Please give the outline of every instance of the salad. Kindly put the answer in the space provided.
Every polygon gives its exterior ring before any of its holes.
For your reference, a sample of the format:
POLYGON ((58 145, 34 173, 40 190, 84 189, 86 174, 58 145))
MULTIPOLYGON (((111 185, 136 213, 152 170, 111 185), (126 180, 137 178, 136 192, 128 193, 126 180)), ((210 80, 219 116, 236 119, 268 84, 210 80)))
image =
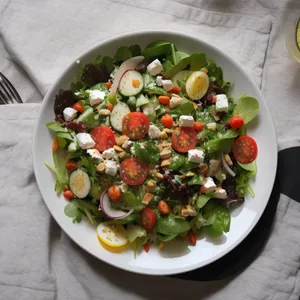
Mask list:
POLYGON ((131 245, 136 254, 143 247, 147 253, 151 245, 163 246, 173 239, 187 239, 191 245, 195 245, 200 234, 216 238, 230 230, 230 208, 243 203, 246 193, 254 197, 249 181, 256 173, 257 143, 246 132, 247 126, 259 112, 259 104, 255 98, 244 95, 237 99, 230 96, 231 83, 224 79, 222 68, 201 52, 189 54, 179 51, 173 43, 166 41, 155 41, 141 50, 140 46, 120 47, 113 57, 99 57, 84 66, 78 61, 79 71, 78 80, 67 90, 61 90, 56 94, 54 107, 55 121, 45 123, 54 136, 52 147, 54 166, 46 165, 56 176, 55 191, 69 200, 63 212, 75 222, 82 222, 83 215, 94 225, 101 244, 110 248, 131 245))

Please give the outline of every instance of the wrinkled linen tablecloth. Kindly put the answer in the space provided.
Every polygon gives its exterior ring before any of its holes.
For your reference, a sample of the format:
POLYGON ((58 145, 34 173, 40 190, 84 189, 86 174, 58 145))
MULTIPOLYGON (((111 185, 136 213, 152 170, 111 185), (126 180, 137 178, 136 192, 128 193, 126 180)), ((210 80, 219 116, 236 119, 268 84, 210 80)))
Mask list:
POLYGON ((297 114, 300 110, 299 67, 288 55, 284 44, 283 27, 288 16, 292 13, 300 12, 300 2, 296 0, 273 1, 263 0, 224 1, 218 0, 153 0, 73 1, 1 0, 0 5, 0 69, 15 85, 26 104, 0 106, 0 262, 0 300, 17 299, 77 300, 94 299, 185 299, 189 298, 206 299, 299 299, 300 289, 299 265, 300 261, 300 198, 297 189, 297 172, 300 166, 300 119, 297 114), (52 219, 40 195, 33 173, 31 147, 35 120, 43 97, 62 70, 89 47, 109 37, 126 32, 145 29, 175 30, 199 37, 213 44, 236 59, 248 70, 266 98, 273 116, 279 140, 279 168, 276 184, 280 194, 276 215, 268 238, 260 253, 248 267, 234 276, 220 280, 204 282, 183 280, 174 278, 137 275, 114 268, 92 257, 72 242, 52 219))

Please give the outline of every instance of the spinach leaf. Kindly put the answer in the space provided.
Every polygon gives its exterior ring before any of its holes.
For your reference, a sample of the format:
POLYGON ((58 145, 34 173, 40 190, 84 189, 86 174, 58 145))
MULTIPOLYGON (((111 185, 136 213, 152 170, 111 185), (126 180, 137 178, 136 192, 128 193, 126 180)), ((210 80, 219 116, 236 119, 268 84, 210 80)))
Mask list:
POLYGON ((152 58, 152 57, 154 58, 162 56, 166 56, 170 54, 171 50, 171 43, 166 41, 155 41, 146 46, 143 52, 143 56, 147 58, 149 57, 152 58))
POLYGON ((205 56, 205 54, 201 52, 196 52, 198 53, 193 53, 190 57, 190 70, 194 71, 198 71, 199 70, 207 64, 206 54, 205 56))
POLYGON ((122 62, 123 62, 128 59, 132 57, 132 54, 129 48, 125 46, 121 46, 117 51, 115 55, 115 61, 119 63, 122 62))
POLYGON ((131 223, 135 221, 136 221, 137 217, 137 215, 133 214, 130 215, 122 219, 117 219, 106 221, 105 220, 105 224, 110 225, 123 225, 131 223))
POLYGON ((186 160, 185 156, 181 155, 177 153, 174 153, 172 156, 171 164, 169 165, 169 169, 173 170, 177 170, 178 169, 184 164, 186 160))
POLYGON ((135 207, 142 204, 141 203, 141 202, 139 198, 135 196, 132 192, 127 191, 127 192, 122 193, 121 196, 121 200, 124 201, 127 206, 131 207, 135 207))
POLYGON ((205 233, 209 236, 214 237, 222 236, 223 232, 229 232, 230 228, 231 218, 227 208, 223 207, 220 201, 215 200, 211 200, 204 206, 203 211, 203 217, 211 223, 211 225, 208 225, 203 228, 205 233))
POLYGON ((165 242, 170 241, 176 238, 177 236, 177 234, 168 235, 160 234, 158 232, 158 239, 163 242, 165 242))
POLYGON ((105 65, 109 73, 113 72, 114 68, 115 68, 113 63, 113 59, 111 57, 105 56, 104 56, 102 60, 102 64, 105 65))
POLYGON ((45 163, 45 165, 52 171, 53 171, 56 177, 55 190, 56 193, 61 193, 65 185, 68 185, 69 181, 69 177, 66 167, 65 169, 65 165, 70 156, 70 155, 67 151, 62 148, 59 147, 56 151, 53 152, 53 158, 54 166, 49 165, 51 164, 45 163))
POLYGON ((159 150, 155 144, 153 142, 147 141, 146 145, 144 146, 140 145, 139 143, 135 143, 134 147, 135 153, 136 156, 142 161, 155 164, 159 159, 160 158, 160 154, 159 150))
POLYGON ((157 220, 156 225, 155 227, 157 232, 167 235, 175 235, 188 231, 190 228, 190 224, 185 220, 181 218, 176 218, 172 215, 168 215, 168 216, 161 217, 157 220))
POLYGON ((201 209, 202 208, 205 206, 210 199, 211 197, 208 195, 203 194, 199 196, 196 202, 196 204, 197 208, 201 209))
POLYGON ((210 140, 205 144, 205 148, 210 156, 215 155, 217 155, 223 152, 229 153, 231 151, 234 140, 235 139, 214 139, 210 140))
POLYGON ((238 99, 237 104, 234 110, 234 114, 237 115, 241 116, 243 119, 245 124, 249 123, 250 121, 256 117, 259 111, 259 104, 257 100, 255 98, 243 95, 243 96, 238 99))
POLYGON ((78 207, 75 202, 72 201, 65 206, 64 211, 65 215, 71 218, 72 218, 73 223, 80 223, 82 219, 82 214, 80 210, 78 210, 78 207))
POLYGON ((248 171, 252 172, 252 176, 255 176, 257 172, 257 168, 256 161, 253 161, 253 162, 246 164, 244 164, 237 162, 239 165, 240 166, 244 169, 248 171))
POLYGON ((141 49, 139 45, 135 44, 130 46, 129 45, 129 49, 132 55, 132 57, 138 56, 141 55, 141 49))
POLYGON ((189 115, 194 111, 194 107, 191 101, 184 99, 183 103, 174 109, 173 109, 169 112, 173 114, 184 115, 189 115))
POLYGON ((188 181, 187 185, 188 183, 188 186, 195 185, 201 185, 203 180, 202 176, 197 174, 196 174, 188 181))
POLYGON ((238 137, 239 133, 237 131, 230 129, 228 130, 227 130, 224 132, 218 132, 217 136, 218 136, 219 139, 230 139, 238 137))
POLYGON ((184 170, 189 170, 199 167, 199 164, 197 163, 190 162, 186 160, 185 161, 181 167, 180 168, 184 170))

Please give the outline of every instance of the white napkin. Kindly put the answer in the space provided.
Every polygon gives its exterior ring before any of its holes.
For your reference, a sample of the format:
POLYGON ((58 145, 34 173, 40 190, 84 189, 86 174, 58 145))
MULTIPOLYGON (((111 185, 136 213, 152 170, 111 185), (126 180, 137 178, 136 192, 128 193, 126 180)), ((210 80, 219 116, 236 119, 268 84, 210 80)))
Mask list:
MULTIPOLYGON (((246 270, 236 278, 215 282, 201 283, 168 278, 143 276, 121 271, 93 258, 78 247, 60 230, 47 211, 39 193, 34 178, 31 160, 31 140, 35 118, 39 105, 28 104, 0 107, 0 128, 6 128, 1 132, 0 147, 0 184, 2 193, 0 195, 0 299, 73 299, 184 299, 190 297, 204 299, 295 299, 300 291, 300 279, 297 275, 297 264, 300 252, 296 229, 300 214, 299 204, 283 196, 280 203, 273 232, 261 256, 246 270)), ((267 18, 223 14, 203 11, 190 6, 168 1, 91 1, 86 2, 60 1, 9 1, 3 6, 0 22, 0 28, 6 49, 15 62, 24 69, 43 95, 62 70, 82 52, 92 45, 108 37, 127 31, 147 29, 162 29, 175 30, 198 36, 215 44, 241 62, 251 73, 259 86, 261 83, 262 73, 271 27, 267 18)))

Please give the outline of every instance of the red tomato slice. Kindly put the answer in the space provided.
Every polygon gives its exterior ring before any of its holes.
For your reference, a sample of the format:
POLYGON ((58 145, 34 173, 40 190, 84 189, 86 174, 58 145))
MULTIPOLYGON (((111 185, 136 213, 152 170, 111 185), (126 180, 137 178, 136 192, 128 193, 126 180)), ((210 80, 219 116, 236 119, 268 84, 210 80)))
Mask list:
POLYGON ((149 168, 147 163, 139 161, 137 158, 128 158, 123 161, 120 166, 120 176, 124 183, 133 186, 139 185, 144 182, 148 174, 149 168))
POLYGON ((101 152, 108 149, 113 147, 116 143, 115 136, 113 132, 109 127, 105 126, 96 126, 91 132, 91 136, 95 142, 96 143, 95 147, 97 150, 101 152))
POLYGON ((256 159, 258 151, 258 148, 256 143, 254 139, 248 136, 240 136, 240 137, 236 139, 233 145, 233 153, 236 160, 240 163, 245 164, 250 163, 256 159))
POLYGON ((172 145, 175 150, 182 153, 185 153, 192 149, 194 149, 197 143, 197 135, 194 129, 193 128, 185 127, 177 127, 172 134, 172 145))
POLYGON ((140 213, 140 219, 143 227, 147 229, 152 229, 154 226, 156 222, 156 216, 153 210, 149 208, 145 207, 140 213))
POLYGON ((146 115, 140 112, 131 112, 124 116, 122 122, 122 129, 123 133, 129 137, 131 139, 140 139, 144 137, 148 132, 149 128, 149 121, 146 115))

